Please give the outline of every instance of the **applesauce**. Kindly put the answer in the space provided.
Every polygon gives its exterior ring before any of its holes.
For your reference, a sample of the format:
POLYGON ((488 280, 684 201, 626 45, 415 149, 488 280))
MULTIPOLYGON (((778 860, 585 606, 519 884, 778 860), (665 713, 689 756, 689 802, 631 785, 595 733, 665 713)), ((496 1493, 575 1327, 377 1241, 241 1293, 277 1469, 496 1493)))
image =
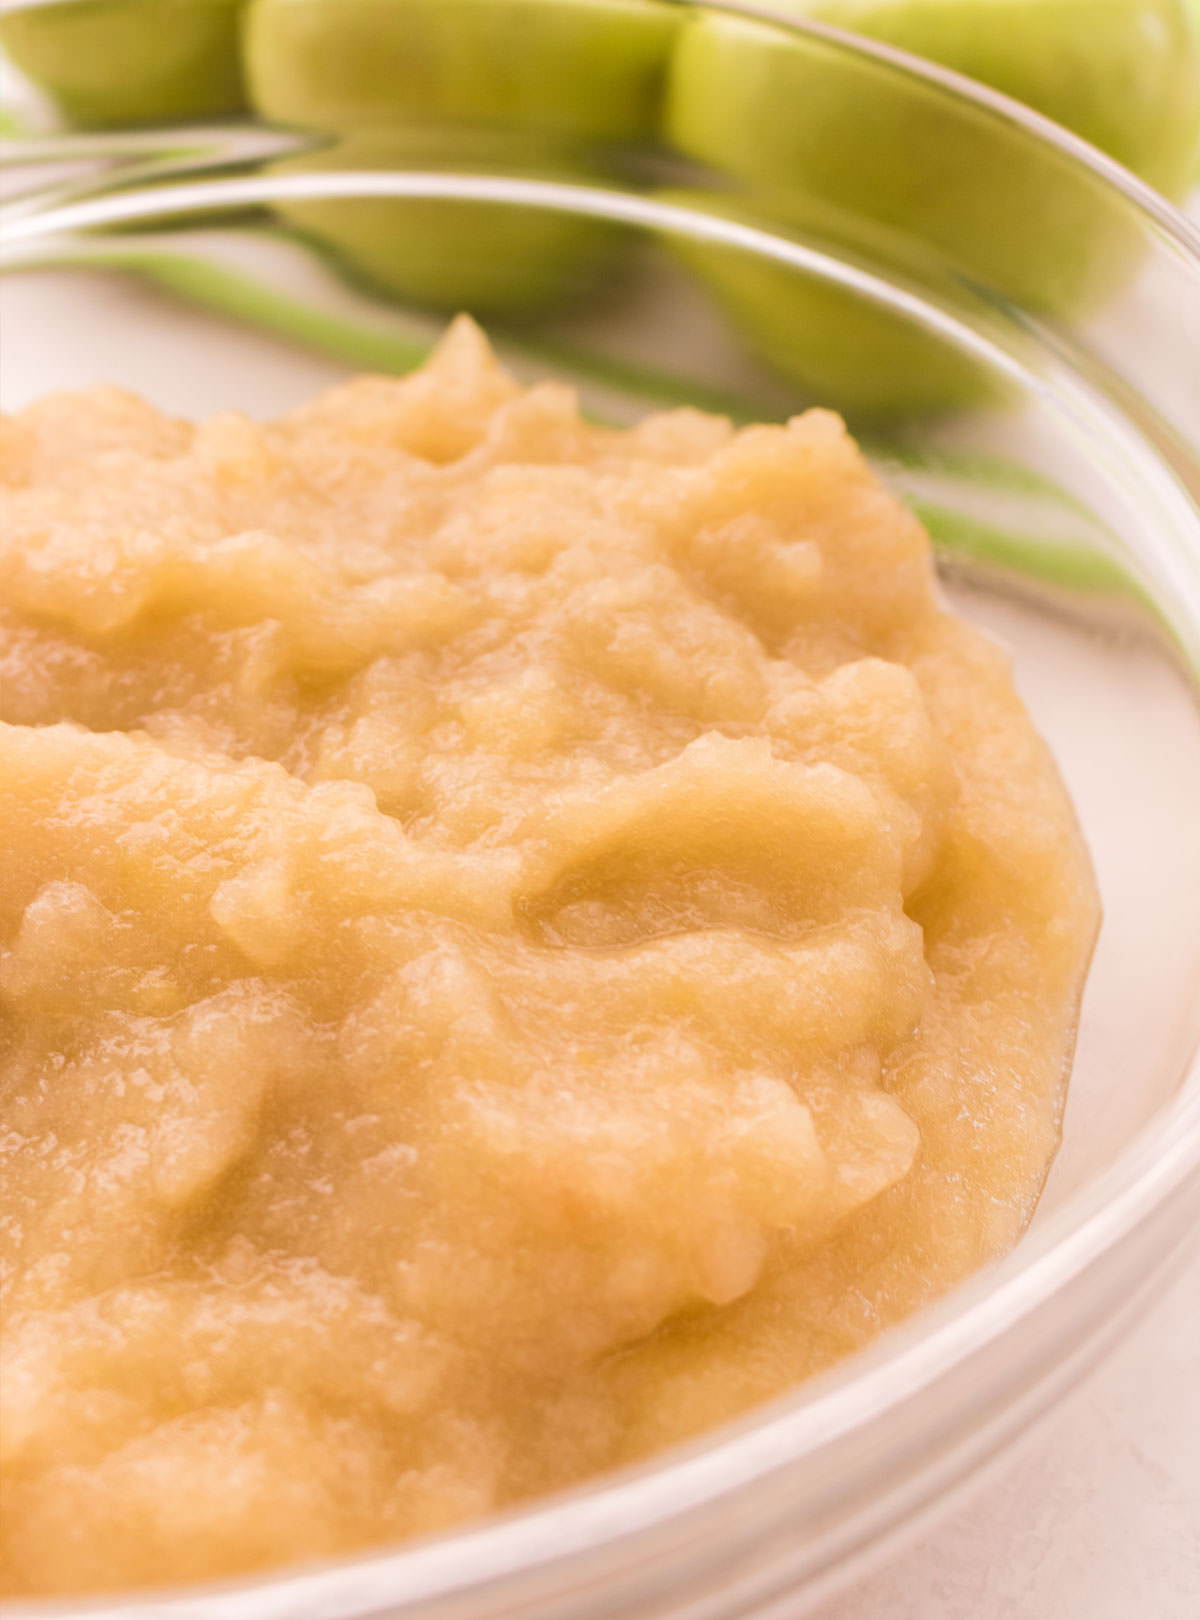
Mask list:
POLYGON ((364 377, 267 426, 231 415, 185 425, 114 389, 47 400, 0 425, 0 1460, 0 1592, 88 1592, 233 1574, 438 1530, 650 1453, 759 1403, 852 1351, 1016 1241, 1055 1151, 1077 1007, 1099 913, 1089 861, 1056 769, 1014 692, 1005 654, 939 606, 928 540, 828 412, 749 430, 685 409, 618 432, 587 425, 560 386, 517 387, 469 323, 458 322, 426 370, 401 381, 364 377))

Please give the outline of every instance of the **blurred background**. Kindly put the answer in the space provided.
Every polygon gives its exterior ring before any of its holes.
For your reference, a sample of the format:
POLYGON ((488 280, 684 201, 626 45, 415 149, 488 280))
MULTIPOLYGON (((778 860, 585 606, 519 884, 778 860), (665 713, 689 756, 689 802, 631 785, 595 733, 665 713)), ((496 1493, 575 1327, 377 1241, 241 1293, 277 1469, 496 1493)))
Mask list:
POLYGON ((850 274, 832 276, 820 265, 779 267, 635 211, 636 201, 759 229, 888 279, 971 321, 985 305, 1068 326, 1112 304, 1135 276, 1140 244, 1120 205, 1002 111, 974 111, 897 68, 899 50, 1014 99, 1185 205, 1200 180, 1200 0, 775 0, 769 5, 698 6, 664 0, 6 0, 0 7, 5 126, 11 136, 67 135, 28 177, 26 206, 212 173, 464 175, 510 182, 504 199, 306 194, 243 210, 237 251, 187 233, 188 218, 155 219, 157 240, 109 244, 108 256, 359 365, 405 370, 428 343, 438 317, 464 308, 543 358, 607 322, 594 367, 646 396, 702 398, 688 352, 723 341, 727 361, 704 368, 735 414, 775 415, 811 400, 840 408, 860 430, 993 402, 999 378, 850 274), (592 193, 567 207, 520 206, 511 182, 592 193), (841 29, 870 44, 851 56, 837 45, 841 29), (603 211, 614 192, 624 201, 623 219, 603 211), (192 128, 185 144, 166 131, 192 128))

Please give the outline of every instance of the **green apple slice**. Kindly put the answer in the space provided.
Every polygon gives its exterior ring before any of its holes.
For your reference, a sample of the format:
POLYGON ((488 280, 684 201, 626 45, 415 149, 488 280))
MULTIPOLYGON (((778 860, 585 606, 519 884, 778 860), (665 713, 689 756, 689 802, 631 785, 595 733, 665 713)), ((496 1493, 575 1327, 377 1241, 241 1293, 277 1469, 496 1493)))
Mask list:
MULTIPOLYGON (((625 233, 608 223, 554 210, 469 200, 365 198, 303 201, 278 205, 277 214, 322 246, 358 278, 406 304, 454 313, 464 309, 480 317, 518 320, 544 314, 603 285, 616 268, 625 233)), ((588 171, 570 148, 526 134, 415 127, 353 132, 320 150, 278 163, 276 172, 415 170, 580 181, 588 171)))
MULTIPOLYGON (((1130 240, 1117 198, 1003 116, 959 103, 891 68, 749 18, 697 14, 682 28, 670 69, 665 118, 668 139, 679 150, 737 179, 786 217, 815 198, 863 221, 893 228, 995 293, 1039 309, 1073 310, 1113 288, 1129 264, 1130 240)), ((1182 187, 1200 141, 1200 53, 1182 0, 774 0, 787 14, 841 23, 974 75, 1061 120, 1168 190, 1182 187)))
POLYGON ((84 128, 175 122, 231 113, 244 106, 238 43, 239 18, 245 0, 73 0, 69 3, 19 9, 0 19, 0 43, 18 67, 55 99, 68 118, 84 128))
POLYGON ((682 12, 664 0, 253 0, 247 18, 244 57, 253 105, 268 118, 305 128, 334 131, 401 122, 450 122, 520 128, 603 141, 636 141, 656 131, 667 55, 682 12))

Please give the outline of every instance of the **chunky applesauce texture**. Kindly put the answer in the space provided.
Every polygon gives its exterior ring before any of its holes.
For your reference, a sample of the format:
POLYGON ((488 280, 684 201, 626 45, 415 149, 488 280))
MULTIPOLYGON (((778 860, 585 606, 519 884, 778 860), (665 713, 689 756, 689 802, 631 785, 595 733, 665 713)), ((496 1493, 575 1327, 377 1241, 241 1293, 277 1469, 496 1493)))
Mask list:
POLYGON ((424 370, 403 380, 363 377, 268 425, 230 414, 191 426, 112 388, 44 400, 0 427, 0 1192, 3 1240, 0 1591, 38 1595, 181 1582, 329 1556, 446 1528, 655 1452, 782 1392, 865 1343, 1013 1243, 1028 1219, 1055 1148, 1082 983, 1099 916, 1090 863, 1056 768, 1014 692, 1006 654, 941 607, 926 534, 878 482, 833 414, 750 428, 682 409, 619 432, 586 424, 564 386, 518 387, 463 320, 424 370))

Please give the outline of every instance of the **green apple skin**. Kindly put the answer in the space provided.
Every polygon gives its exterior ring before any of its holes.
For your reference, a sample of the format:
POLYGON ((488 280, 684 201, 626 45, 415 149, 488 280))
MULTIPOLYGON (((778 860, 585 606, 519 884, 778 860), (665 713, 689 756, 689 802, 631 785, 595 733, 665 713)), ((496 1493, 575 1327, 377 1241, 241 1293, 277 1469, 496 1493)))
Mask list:
MULTIPOLYGON (((675 148, 733 177, 762 200, 773 199, 784 216, 814 196, 864 221, 892 226, 1002 296, 1041 310, 1072 311, 1110 290, 1130 261, 1133 233, 1109 195, 1009 122, 949 101, 938 92, 830 46, 742 18, 697 15, 682 30, 672 60, 665 110, 666 136, 675 148)), ((1032 105, 1071 128, 1167 191, 1183 189, 1200 141, 1200 49, 1181 0, 774 0, 781 11, 854 29, 967 73, 1032 105)))
POLYGON ((1200 143, 1200 56, 1186 16, 1189 3, 1200 13, 1200 0, 786 0, 786 9, 899 48, 959 72, 1009 96, 1068 128, 1169 195, 1180 194, 1200 143))
MULTIPOLYGON (((679 233, 664 240, 673 258, 704 283, 733 330, 769 368, 798 388, 802 402, 835 408, 857 425, 927 416, 1000 403, 1004 396, 1000 380, 977 360, 857 292, 812 273, 732 247, 726 248, 679 233)), ((661 200, 755 225, 764 223, 730 198, 717 202, 709 193, 661 192, 661 200)))
MULTIPOLYGON (((1193 15, 1194 32, 1200 49, 1200 0, 1191 0, 1193 15)), ((1194 184, 1200 185, 1200 143, 1198 143, 1197 149, 1194 155, 1192 180, 1194 184)))
POLYGON ((636 142, 656 134, 667 59, 682 12, 664 0, 251 0, 243 41, 251 101, 260 114, 278 122, 327 132, 413 121, 523 128, 597 141, 636 142))
MULTIPOLYGON (((251 105, 271 121, 341 136, 338 143, 289 167, 430 168, 579 181, 595 175, 590 152, 607 146, 643 144, 657 137, 668 57, 683 11, 662 0, 251 0, 242 36, 251 105)), ((550 211, 435 201, 338 201, 289 205, 277 211, 332 253, 350 272, 405 303, 508 321, 534 318, 588 293, 616 272, 625 234, 611 225, 550 211)))
POLYGON ((239 23, 244 0, 75 0, 70 4, 27 9, 0 18, 0 44, 24 73, 52 96, 70 121, 85 129, 175 122, 226 115, 245 107, 239 51, 239 23))
MULTIPOLYGON (((277 214, 321 246, 357 278, 403 303, 450 313, 467 311, 482 319, 520 321, 547 314, 563 304, 593 292, 615 272, 625 234, 609 223, 549 210, 436 199, 331 199, 278 204, 277 214)), ((421 128, 354 132, 317 151, 277 163, 273 171, 292 174, 359 169, 483 173, 579 182, 588 176, 573 152, 537 137, 453 129, 421 128)))

